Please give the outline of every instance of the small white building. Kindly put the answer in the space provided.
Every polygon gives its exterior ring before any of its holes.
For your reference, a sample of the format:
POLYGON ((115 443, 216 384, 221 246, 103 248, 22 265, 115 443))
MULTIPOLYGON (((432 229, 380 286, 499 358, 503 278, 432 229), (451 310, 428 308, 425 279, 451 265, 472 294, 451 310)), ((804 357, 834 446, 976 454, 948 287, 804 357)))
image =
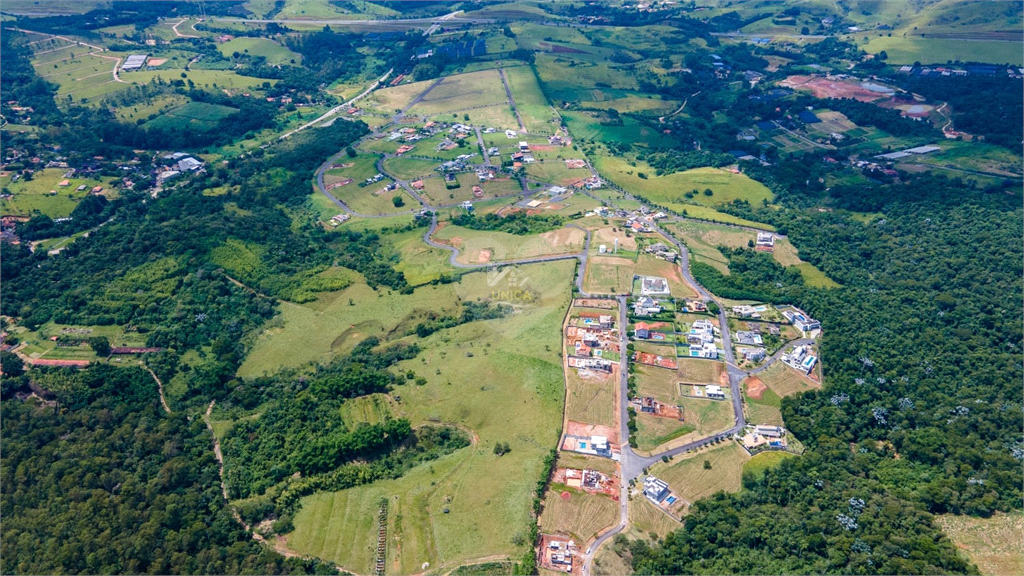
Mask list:
POLYGON ((519 150, 522 152, 528 152, 530 149, 528 142, 524 141, 519 141, 518 144, 519 150))
POLYGON ((725 395, 721 387, 722 386, 709 384, 705 388, 705 393, 708 398, 719 399, 725 399, 725 395))

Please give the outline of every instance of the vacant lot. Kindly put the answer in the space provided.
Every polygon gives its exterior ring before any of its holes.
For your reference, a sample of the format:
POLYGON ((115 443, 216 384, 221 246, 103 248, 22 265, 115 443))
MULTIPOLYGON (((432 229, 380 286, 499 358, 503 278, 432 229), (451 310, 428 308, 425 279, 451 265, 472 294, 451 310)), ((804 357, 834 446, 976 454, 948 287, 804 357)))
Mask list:
POLYGON ((584 291, 597 294, 617 294, 628 293, 632 286, 635 261, 625 258, 602 256, 592 256, 588 258, 584 282, 584 291))
POLYGON ((598 169, 608 178, 625 189, 636 193, 652 202, 663 205, 680 212, 690 204, 712 206, 730 203, 736 200, 744 200, 758 205, 764 200, 772 201, 773 195, 764 185, 744 175, 717 168, 700 168, 658 176, 654 168, 641 161, 636 162, 636 167, 630 165, 626 158, 603 156, 599 157, 598 169), (698 191, 689 200, 683 195, 694 190, 698 191), (712 191, 712 196, 704 195, 707 188, 712 191), (647 178, 640 178, 639 173, 647 174, 647 178))
POLYGON ((371 108, 390 114, 394 113, 402 109, 432 84, 435 80, 428 80, 403 84, 393 87, 384 88, 373 92, 361 101, 362 105, 371 108))
POLYGON ((582 251, 586 235, 583 231, 573 228, 564 228, 540 234, 523 236, 491 231, 481 231, 449 225, 438 230, 433 237, 436 241, 443 242, 460 249, 458 261, 464 263, 481 263, 528 258, 540 256, 576 253, 582 251))
POLYGON ((496 70, 484 70, 482 71, 446 77, 440 84, 428 93, 424 99, 409 110, 409 114, 430 116, 445 113, 450 113, 477 107, 509 104, 500 76, 496 70))
POLYGON ((981 574, 988 576, 1005 576, 1024 573, 1024 549, 1021 545, 1024 540, 1024 514, 1018 513, 997 513, 990 518, 981 518, 949 514, 935 515, 935 521, 963 553, 978 566, 981 574))
MULTIPOLYGON (((473 431, 479 439, 475 445, 413 469, 402 478, 332 493, 321 493, 305 498, 287 545, 295 551, 332 560, 351 572, 370 573, 376 544, 377 501, 389 498, 388 571, 409 574, 420 572, 423 561, 442 572, 476 558, 494 555, 521 556, 528 548, 512 544, 516 535, 528 540, 533 492, 545 454, 556 445, 561 428, 563 389, 560 351, 560 326, 570 299, 571 262, 521 267, 541 296, 534 303, 509 317, 467 324, 438 332, 425 339, 407 338, 423 348, 419 357, 399 363, 395 372, 414 371, 428 381, 425 385, 404 384, 397 389, 403 401, 393 407, 396 416, 409 417, 414 426, 434 422, 454 423, 473 431), (508 442, 512 451, 500 457, 492 452, 495 442, 508 442)), ((317 329, 302 329, 314 341, 329 341, 361 318, 372 318, 393 325, 403 321, 408 310, 434 310, 453 305, 457 297, 471 301, 490 293, 486 273, 466 274, 459 283, 421 288, 407 296, 372 293, 349 307, 347 297, 356 293, 349 288, 335 299, 341 314, 328 307, 316 319, 324 319, 317 329)), ((599 506, 586 506, 581 517, 591 519, 599 506)), ((374 332, 383 338, 388 332, 379 329, 374 332)), ((296 341, 288 350, 301 350, 296 341)), ((612 524, 618 514, 612 510, 612 524)))
POLYGON ((671 295, 677 298, 697 298, 699 294, 684 280, 678 263, 672 263, 649 254, 640 254, 634 268, 634 273, 638 275, 663 277, 667 279, 671 295))
POLYGON ((423 242, 422 237, 425 230, 421 228, 412 231, 389 235, 386 241, 394 248, 401 260, 395 265, 395 269, 403 273, 410 284, 416 286, 428 283, 440 277, 444 274, 452 274, 455 270, 449 263, 448 259, 450 255, 448 251, 430 246, 423 242))
POLYGON ((695 431, 696 426, 690 423, 669 418, 659 417, 641 413, 637 417, 636 448, 645 451, 654 451, 657 447, 695 431))
POLYGON ((744 463, 743 468, 743 473, 751 473, 758 477, 762 477, 766 470, 776 467, 783 461, 787 459, 796 457, 796 455, 787 452, 775 451, 765 451, 755 455, 744 463))
POLYGON ((705 359, 679 358, 679 372, 678 376, 681 381, 693 383, 719 383, 721 374, 725 371, 725 363, 705 359))
POLYGON ((439 165, 437 161, 415 158, 393 157, 384 160, 383 165, 386 172, 401 180, 412 180, 437 174, 434 169, 439 165))
POLYGON ((684 527, 645 498, 636 498, 630 503, 629 512, 630 527, 646 537, 653 533, 662 538, 669 533, 684 527))
POLYGON ((667 482, 672 490, 678 494, 686 501, 691 504, 697 500, 708 497, 719 491, 738 492, 742 486, 742 474, 744 463, 750 459, 747 454, 736 442, 728 441, 723 445, 719 445, 708 450, 677 457, 671 463, 657 463, 650 468, 651 474, 667 482), (705 460, 711 464, 710 470, 704 467, 705 460))
POLYGON ((616 426, 615 393, 618 382, 617 377, 610 376, 590 378, 580 378, 575 368, 568 368, 566 372, 567 389, 566 400, 566 417, 570 420, 590 424, 598 424, 608 426, 616 426))
POLYGON ((760 379, 765 382, 771 391, 781 397, 792 395, 801 392, 820 388, 820 384, 795 371, 795 370, 779 362, 769 368, 759 375, 760 379))
POLYGON ((519 66, 521 67, 506 68, 504 72, 520 115, 527 130, 530 134, 543 133, 553 133, 556 126, 557 115, 549 104, 537 81, 536 76, 530 68, 519 66))
POLYGON ((177 131, 181 130, 210 131, 216 129, 220 121, 238 112, 238 109, 219 105, 200 102, 190 102, 183 106, 172 109, 145 124, 146 127, 177 131))
POLYGON ((560 492, 549 489, 544 504, 544 509, 538 521, 540 530, 545 533, 559 533, 571 535, 578 543, 586 543, 605 529, 617 524, 619 516, 619 504, 607 496, 589 494, 571 491, 568 498, 563 498, 560 492))

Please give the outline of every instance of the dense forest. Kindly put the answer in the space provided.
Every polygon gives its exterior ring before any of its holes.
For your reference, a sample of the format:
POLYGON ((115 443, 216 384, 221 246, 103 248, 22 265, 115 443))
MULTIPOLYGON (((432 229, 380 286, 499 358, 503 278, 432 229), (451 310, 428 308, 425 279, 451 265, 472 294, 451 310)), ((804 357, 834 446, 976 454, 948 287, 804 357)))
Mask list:
POLYGON ((744 478, 746 490, 737 495, 720 495, 691 509, 685 528, 652 549, 635 545, 633 561, 639 573, 962 573, 969 570, 928 520, 928 513, 989 514, 1021 508, 1022 416, 1022 274, 1024 216, 1017 197, 996 189, 978 190, 955 180, 925 176, 904 182, 858 189, 882 215, 865 224, 841 209, 804 209, 806 204, 848 206, 850 197, 811 190, 787 191, 782 183, 790 171, 782 169, 773 181, 788 206, 776 211, 737 203, 731 212, 782 226, 805 258, 843 286, 829 290, 809 287, 762 254, 724 248, 732 273, 726 277, 710 266, 694 263, 693 274, 719 295, 796 303, 822 322, 824 333, 821 350, 826 382, 824 389, 783 399, 782 410, 787 427, 809 447, 808 453, 759 478, 744 478), (785 531, 774 530, 781 518, 791 518, 785 531))

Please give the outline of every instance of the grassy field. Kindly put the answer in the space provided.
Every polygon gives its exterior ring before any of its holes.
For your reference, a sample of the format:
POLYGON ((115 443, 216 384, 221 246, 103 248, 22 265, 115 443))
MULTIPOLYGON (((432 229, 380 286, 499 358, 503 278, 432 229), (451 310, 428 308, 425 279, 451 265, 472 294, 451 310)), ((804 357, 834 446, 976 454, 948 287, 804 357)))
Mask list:
MULTIPOLYGON (((64 335, 76 338, 86 339, 99 336, 107 337, 112 346, 145 346, 146 337, 136 332, 125 333, 121 326, 102 326, 98 325, 84 326, 67 325, 48 322, 32 332, 21 328, 12 330, 25 345, 20 351, 24 354, 33 358, 79 360, 97 360, 97 356, 88 345, 62 347, 50 339, 64 335)), ((138 359, 129 359, 133 362, 138 359)))
POLYGON ((877 53, 885 49, 888 55, 888 64, 912 64, 917 61, 926 64, 943 64, 950 60, 984 62, 1000 64, 1007 63, 1020 66, 1024 61, 1024 56, 1021 52, 1019 42, 974 40, 967 41, 947 38, 908 38, 892 36, 894 37, 873 37, 866 43, 859 41, 860 47, 870 53, 877 53))
POLYGON ((561 451, 558 453, 557 466, 560 467, 582 469, 586 468, 596 470, 605 474, 612 475, 617 474, 617 463, 607 458, 589 456, 575 452, 561 451))
MULTIPOLYGON (((563 111, 561 114, 571 133, 575 138, 599 143, 608 142, 628 143, 634 145, 655 148, 668 148, 674 145, 673 141, 666 137, 661 133, 628 117, 622 117, 622 125, 606 125, 601 123, 607 121, 604 113, 563 111)), ((649 173, 654 174, 655 170, 651 169, 649 173)))
POLYGON ((450 252, 432 247, 423 242, 422 237, 427 229, 419 229, 412 231, 389 235, 387 241, 399 256, 401 260, 395 265, 395 269, 403 273, 410 284, 416 286, 428 283, 438 278, 444 274, 449 274, 456 271, 448 262, 450 252))
POLYGON ((780 408, 781 404, 781 398, 774 392, 770 388, 763 391, 759 399, 753 399, 746 395, 744 386, 744 393, 747 421, 756 424, 776 425, 783 426, 784 422, 782 417, 780 408))
POLYGON ((663 205, 680 212, 692 203, 710 207, 730 203, 736 199, 748 201, 752 204, 759 204, 764 200, 772 201, 773 195, 764 185, 744 175, 717 168, 700 168, 659 176, 655 176, 655 170, 643 162, 636 162, 636 167, 631 166, 625 158, 599 155, 594 162, 603 175, 625 189, 636 193, 659 205, 663 205), (684 193, 695 189, 701 192, 688 200, 684 197, 684 193), (702 192, 706 189, 712 189, 713 195, 708 197, 702 192), (642 172, 648 175, 645 179, 638 176, 642 172))
POLYGON ((693 383, 718 383, 720 376, 725 370, 725 366, 723 362, 710 361, 705 359, 679 358, 679 378, 683 381, 693 383))
POLYGON ((115 107, 115 113, 119 120, 130 122, 134 122, 139 119, 151 119, 189 103, 188 97, 176 94, 165 94, 154 97, 150 102, 139 103, 124 107, 115 107))
POLYGON ((0 205, 0 212, 4 215, 30 215, 36 211, 52 218, 67 217, 81 200, 88 195, 93 187, 101 184, 113 198, 116 193, 111 188, 111 183, 117 179, 107 178, 100 180, 89 178, 68 178, 69 185, 65 187, 58 186, 68 169, 48 168, 36 172, 31 180, 20 179, 16 182, 12 182, 12 177, 6 173, 0 177, 0 185, 13 196, 3 199, 0 205), (88 189, 81 191, 75 190, 84 184, 88 189))
POLYGON ((580 378, 575 369, 569 368, 566 372, 567 389, 565 413, 568 420, 591 424, 597 424, 615 427, 616 422, 615 401, 616 379, 610 377, 602 378, 580 378))
POLYGON ((657 447, 695 431, 696 426, 687 422, 644 414, 637 414, 637 431, 635 435, 636 448, 645 451, 654 451, 657 447))
POLYGON ((529 67, 522 66, 520 67, 506 68, 504 72, 521 118, 528 132, 532 134, 539 133, 553 133, 558 121, 557 113, 552 109, 538 83, 536 76, 529 67))
POLYGON ((684 408, 684 422, 693 426, 698 435, 702 437, 728 429, 736 422, 729 400, 721 401, 680 397, 677 403, 684 408))
POLYGON ((603 530, 617 524, 619 513, 619 504, 606 495, 598 495, 569 491, 570 497, 565 500, 557 490, 549 490, 545 499, 543 511, 538 521, 541 532, 548 533, 558 533, 571 535, 576 541, 582 544, 597 536, 603 530))
POLYGON ((360 102, 363 106, 376 109, 390 114, 402 109, 432 84, 434 80, 407 83, 392 87, 384 88, 373 92, 360 102))
POLYGON ((218 49, 222 55, 229 58, 236 52, 255 57, 264 57, 268 65, 274 66, 278 65, 301 64, 301 55, 292 51, 271 39, 263 38, 237 37, 218 45, 218 49))
POLYGON ((434 170, 438 165, 437 161, 415 158, 394 157, 384 160, 383 165, 386 172, 401 180, 411 180, 437 174, 434 170))
POLYGON ((778 451, 764 451, 753 456, 743 464, 742 473, 751 473, 758 477, 763 476, 764 472, 769 469, 777 466, 784 460, 796 457, 796 455, 790 453, 778 451))
MULTIPOLYGON (((265 81, 275 85, 276 80, 239 75, 231 71, 223 70, 191 70, 185 73, 187 78, 192 80, 198 87, 220 89, 230 89, 235 90, 250 89, 262 85, 265 81)), ((155 79, 160 78, 167 82, 175 80, 186 80, 181 78, 182 71, 178 69, 160 69, 152 71, 140 71, 131 73, 124 79, 139 83, 148 83, 155 79)))
POLYGON ((210 131, 216 129, 220 120, 227 118, 239 111, 235 108, 202 102, 190 102, 182 106, 170 110, 145 124, 149 128, 156 128, 175 131, 186 130, 210 131))
POLYGON ((820 388, 820 384, 813 381, 805 376, 786 366, 780 362, 770 367, 759 375, 760 379, 764 381, 771 390, 780 397, 783 397, 810 390, 820 388))
POLYGON ((626 293, 631 290, 634 271, 635 261, 626 258, 603 256, 590 256, 587 261, 587 267, 584 279, 584 291, 597 294, 626 293))
POLYGON ((500 76, 496 70, 484 70, 477 72, 455 75, 447 77, 427 95, 424 99, 409 110, 408 114, 431 116, 481 106, 486 106, 503 104, 507 105, 508 101, 500 76))
POLYGON ((585 239, 585 232, 574 228, 563 228, 542 234, 521 236, 501 232, 473 230, 457 226, 447 225, 436 232, 433 238, 437 241, 447 243, 460 249, 458 261, 464 263, 482 263, 534 257, 538 256, 576 253, 582 251, 585 239))
MULTIPOLYGON (((447 422, 467 427, 479 438, 475 445, 416 468, 402 478, 332 493, 321 493, 305 498, 287 545, 296 552, 333 560, 346 569, 360 573, 371 573, 376 540, 375 525, 379 498, 389 498, 388 572, 409 574, 421 571, 423 562, 430 562, 431 569, 442 572, 476 558, 494 555, 521 556, 527 549, 512 542, 518 536, 528 539, 533 493, 545 454, 555 446, 561 427, 563 389, 560 350, 560 328, 569 300, 573 263, 551 263, 521 268, 541 297, 510 317, 461 325, 415 341, 423 348, 419 357, 398 364, 396 371, 412 370, 428 380, 424 386, 406 384, 397 389, 403 400, 394 407, 397 416, 409 417, 414 426, 431 422, 447 422), (500 458, 492 452, 495 442, 509 442, 512 451, 500 458)), ((408 296, 371 294, 351 307, 345 302, 352 289, 342 292, 336 300, 342 309, 394 325, 403 319, 394 310, 438 309, 439 304, 486 297, 492 289, 484 272, 466 275, 459 283, 420 289, 408 296)), ((301 327, 294 335, 326 343, 359 319, 326 309, 317 318, 326 320, 321 331, 301 327)), ((294 339, 287 347, 289 364, 302 343, 294 339)), ((250 359, 260 355, 260 342, 250 359)))
POLYGON ((646 536, 653 533, 662 538, 669 533, 683 528, 683 526, 667 515, 643 496, 632 500, 629 507, 629 514, 630 528, 646 536))
POLYGON ((1005 576, 1024 573, 1024 548, 1020 545, 1024 538, 1024 514, 1018 513, 997 513, 989 518, 982 518, 944 514, 934 516, 936 523, 965 555, 978 566, 980 573, 987 576, 1005 576))
POLYGON ((420 205, 400 187, 389 191, 383 190, 393 182, 386 178, 378 182, 362 187, 358 184, 378 173, 376 165, 378 156, 370 154, 360 154, 353 158, 343 157, 336 161, 335 168, 330 168, 325 172, 324 181, 327 186, 347 178, 353 179, 351 183, 332 189, 328 192, 358 212, 369 214, 387 214, 409 210, 420 205), (396 196, 403 198, 404 206, 396 207, 392 200, 396 196))
POLYGON ((672 490, 689 503, 708 497, 719 491, 734 492, 740 491, 744 464, 750 459, 746 452, 735 442, 728 441, 724 444, 710 449, 677 457, 668 463, 657 463, 650 468, 651 474, 667 482, 672 490), (711 465, 710 469, 705 469, 703 462, 708 461, 711 465))

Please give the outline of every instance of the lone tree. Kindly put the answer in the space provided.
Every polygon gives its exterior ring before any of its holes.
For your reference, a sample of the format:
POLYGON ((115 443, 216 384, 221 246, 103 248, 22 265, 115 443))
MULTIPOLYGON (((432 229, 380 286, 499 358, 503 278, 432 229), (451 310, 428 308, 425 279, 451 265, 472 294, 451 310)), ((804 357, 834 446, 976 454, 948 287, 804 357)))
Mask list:
POLYGON ((401 207, 405 205, 404 201, 401 196, 395 195, 392 200, 394 206, 397 207, 401 207))
POLYGON ((704 460, 703 463, 703 467, 705 470, 709 470, 713 467, 712 466, 709 460, 704 460))

